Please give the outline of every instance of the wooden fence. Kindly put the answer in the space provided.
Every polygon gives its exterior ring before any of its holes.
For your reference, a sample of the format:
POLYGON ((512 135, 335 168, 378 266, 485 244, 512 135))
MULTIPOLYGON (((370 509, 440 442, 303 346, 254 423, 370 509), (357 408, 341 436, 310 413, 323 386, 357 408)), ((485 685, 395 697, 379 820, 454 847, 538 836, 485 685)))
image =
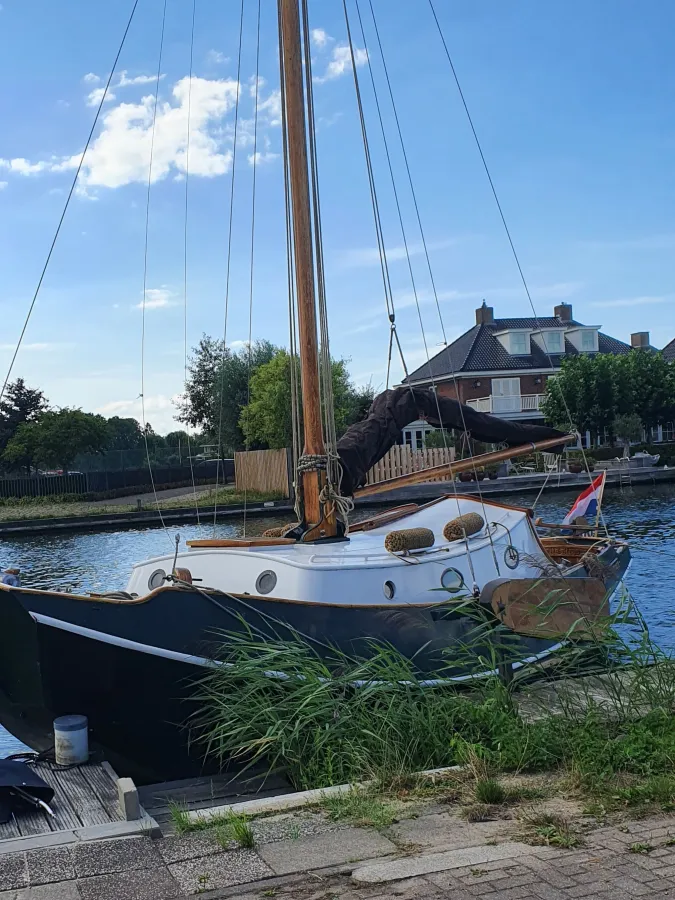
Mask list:
MULTIPOLYGON (((378 483, 402 475, 455 461, 455 448, 433 448, 422 450, 414 450, 406 445, 395 445, 388 452, 368 473, 367 484, 378 483)), ((430 479, 430 481, 445 481, 447 477, 430 479)))
POLYGON ((276 449, 272 450, 260 450, 235 453, 235 481, 237 491, 252 490, 264 492, 278 492, 284 497, 291 497, 291 484, 289 458, 291 453, 286 449, 276 449))

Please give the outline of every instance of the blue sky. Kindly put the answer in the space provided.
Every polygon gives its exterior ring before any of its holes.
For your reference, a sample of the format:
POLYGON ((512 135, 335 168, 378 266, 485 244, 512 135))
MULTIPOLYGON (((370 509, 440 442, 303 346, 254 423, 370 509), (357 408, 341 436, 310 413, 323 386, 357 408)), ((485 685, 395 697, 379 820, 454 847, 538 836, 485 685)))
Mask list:
MULTIPOLYGON (((562 300, 573 304, 575 317, 626 341, 632 331, 649 330, 656 347, 674 338, 675 126, 673 122, 675 6, 666 0, 604 0, 505 4, 500 0, 435 0, 438 12, 540 316, 562 300)), ((13 374, 45 390, 52 403, 119 415, 139 415, 145 199, 153 95, 163 0, 141 0, 99 125, 13 374)), ((95 112, 93 105, 112 63, 132 3, 92 4, 83 0, 3 0, 0 12, 0 371, 4 375, 95 112)), ((426 1, 373 0, 420 207, 447 336, 452 338, 474 323, 474 309, 484 297, 501 316, 531 314, 426 1)), ((384 386, 388 328, 350 66, 346 58, 341 0, 312 0, 311 17, 332 355, 347 357, 355 380, 384 386)), ((174 428, 172 398, 181 391, 183 367, 184 171, 191 1, 168 0, 150 215, 146 309, 146 415, 159 431, 174 428)), ((223 335, 227 227, 236 72, 238 3, 197 0, 188 227, 188 340, 192 346, 203 332, 223 335)), ((260 111, 252 336, 286 343, 287 311, 275 2, 262 0, 260 111)), ((228 340, 241 346, 248 336, 255 2, 246 0, 237 163, 228 340)), ((363 39, 355 26, 360 75, 402 342, 410 368, 425 360, 425 351, 373 103, 363 39)), ((435 353, 442 338, 366 0, 361 0, 368 49, 387 129, 428 346, 435 353)))

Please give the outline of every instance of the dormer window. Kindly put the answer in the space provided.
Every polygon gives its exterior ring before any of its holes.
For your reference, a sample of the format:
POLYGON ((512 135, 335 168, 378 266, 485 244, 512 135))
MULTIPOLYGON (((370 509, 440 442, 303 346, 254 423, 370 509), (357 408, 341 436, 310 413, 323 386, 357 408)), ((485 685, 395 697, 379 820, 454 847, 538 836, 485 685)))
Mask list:
POLYGON ((563 349, 563 334, 559 331, 554 332, 548 332, 544 334, 546 350, 550 353, 562 353, 563 349))
POLYGON ((510 351, 512 355, 526 355, 530 353, 528 334, 524 332, 512 332, 510 335, 510 351))
POLYGON ((595 342, 595 333, 592 331, 586 330, 581 332, 581 347, 582 351, 593 351, 596 349, 595 342))

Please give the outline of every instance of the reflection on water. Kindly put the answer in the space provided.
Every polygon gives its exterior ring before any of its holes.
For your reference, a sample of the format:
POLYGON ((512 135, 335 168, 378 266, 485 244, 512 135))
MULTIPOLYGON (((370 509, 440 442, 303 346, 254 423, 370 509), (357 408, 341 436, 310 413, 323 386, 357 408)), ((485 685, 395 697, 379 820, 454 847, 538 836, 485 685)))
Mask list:
MULTIPOLYGON (((207 518, 204 524, 171 526, 167 533, 161 527, 98 533, 71 533, 47 536, 22 536, 4 538, 0 547, 0 567, 17 566, 22 570, 23 584, 27 586, 82 592, 121 589, 125 587, 132 564, 150 557, 174 551, 175 534, 180 533, 182 539, 213 537, 213 525, 207 518)), ((653 638, 665 649, 675 649, 675 486, 664 485, 657 487, 607 491, 602 510, 611 533, 630 540, 633 562, 626 579, 627 585, 649 625, 653 638)), ((544 521, 559 522, 573 501, 577 492, 548 494, 540 499, 536 512, 544 521)), ((264 529, 290 521, 288 513, 281 518, 248 519, 247 534, 260 534, 264 529)), ((235 519, 216 525, 216 537, 235 537, 243 535, 243 520, 235 519)), ((506 498, 515 505, 528 506, 534 501, 531 496, 506 498)), ((0 759, 8 750, 7 734, 0 729, 0 759)), ((356 518, 362 518, 382 508, 368 510, 360 509, 356 518)))

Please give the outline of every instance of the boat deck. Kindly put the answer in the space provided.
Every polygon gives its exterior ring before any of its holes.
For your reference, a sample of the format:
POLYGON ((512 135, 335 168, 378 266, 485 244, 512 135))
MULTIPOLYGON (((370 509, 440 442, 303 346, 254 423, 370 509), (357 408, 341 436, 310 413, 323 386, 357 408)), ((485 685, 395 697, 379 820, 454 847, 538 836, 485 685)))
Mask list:
POLYGON ((3 841, 50 834, 55 832, 79 830, 124 821, 119 805, 115 773, 105 764, 89 764, 65 770, 49 762, 32 763, 30 767, 54 789, 55 795, 50 805, 55 814, 55 819, 39 810, 27 807, 5 824, 0 824, 0 849, 3 841))

